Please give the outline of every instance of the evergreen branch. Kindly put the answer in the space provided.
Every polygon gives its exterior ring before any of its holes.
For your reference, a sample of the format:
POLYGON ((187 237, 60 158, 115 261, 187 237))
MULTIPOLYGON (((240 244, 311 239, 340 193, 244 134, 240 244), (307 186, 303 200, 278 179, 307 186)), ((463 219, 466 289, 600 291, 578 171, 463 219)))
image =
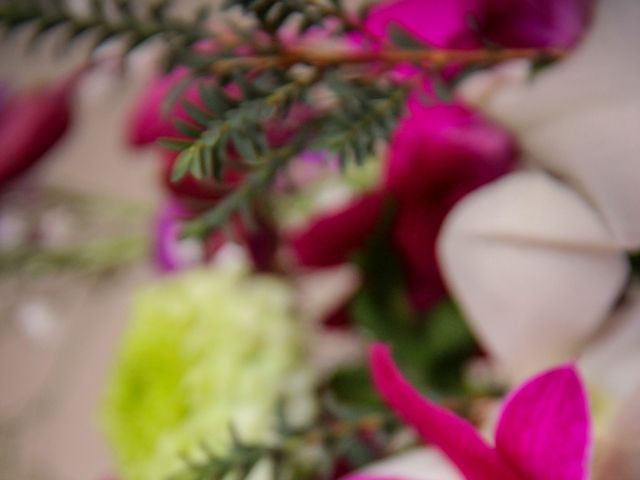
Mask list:
POLYGON ((281 429, 276 439, 270 442, 249 444, 242 441, 236 434, 232 434, 232 446, 225 455, 215 454, 203 445, 204 460, 185 459, 185 469, 170 480, 219 480, 231 475, 238 480, 246 480, 257 465, 265 462, 270 463, 272 480, 319 480, 332 478, 337 461, 342 460, 352 468, 357 468, 389 453, 390 440, 400 429, 399 425, 389 416, 377 413, 324 412, 312 424, 302 428, 291 428, 285 424, 281 429))
POLYGON ((308 88, 320 78, 315 73, 304 78, 288 79, 265 73, 251 82, 241 75, 234 75, 235 85, 241 89, 243 101, 232 98, 217 86, 201 86, 200 94, 205 110, 190 104, 184 104, 192 119, 191 123, 177 122, 176 126, 181 132, 193 140, 168 139, 163 142, 164 146, 181 151, 172 175, 172 181, 178 181, 189 173, 198 179, 209 178, 222 179, 227 164, 233 161, 229 149, 231 144, 247 164, 254 166, 264 164, 273 155, 265 133, 263 124, 266 120, 285 117, 293 103, 301 99, 308 88), (261 79, 269 78, 266 84, 261 85, 261 79))
POLYGON ((272 151, 269 157, 263 159, 264 164, 253 171, 243 182, 240 186, 236 188, 214 207, 201 215, 196 219, 187 223, 182 233, 182 237, 193 237, 204 238, 213 231, 224 225, 236 214, 241 211, 248 212, 254 199, 262 192, 270 187, 278 172, 282 170, 300 149, 292 145, 272 151))
POLYGON ((94 48, 111 39, 118 38, 126 38, 128 50, 151 38, 162 35, 176 49, 185 48, 202 39, 208 38, 212 35, 201 27, 201 20, 192 23, 180 22, 171 18, 169 14, 169 8, 172 4, 173 0, 161 0, 144 8, 134 7, 134 0, 92 0, 91 11, 85 15, 73 10, 62 0, 47 1, 43 0, 6 0, 0 4, 0 23, 10 31, 25 24, 35 25, 34 35, 36 38, 53 29, 64 28, 67 32, 66 41, 71 42, 81 36, 91 32, 95 35, 94 48))
POLYGON ((335 152, 343 166, 350 161, 360 164, 364 162, 368 156, 373 155, 377 143, 388 139, 402 113, 408 93, 407 89, 400 87, 395 87, 391 91, 378 89, 372 86, 358 85, 352 85, 335 77, 329 84, 340 100, 340 108, 336 108, 323 122, 324 130, 310 148, 320 150, 329 150, 335 152))
POLYGON ((350 18, 343 6, 341 0, 228 0, 224 3, 225 8, 240 6, 244 12, 254 17, 264 31, 273 34, 294 17, 300 19, 299 31, 304 32, 313 26, 321 24, 326 18, 333 17, 340 19, 346 29, 357 28, 358 24, 350 18))

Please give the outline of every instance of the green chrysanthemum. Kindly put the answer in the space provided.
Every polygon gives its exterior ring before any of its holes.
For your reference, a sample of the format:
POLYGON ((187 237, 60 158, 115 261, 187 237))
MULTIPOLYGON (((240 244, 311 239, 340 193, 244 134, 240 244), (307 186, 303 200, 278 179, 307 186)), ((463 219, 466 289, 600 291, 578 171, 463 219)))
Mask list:
POLYGON ((304 405, 310 405, 308 375, 303 367, 298 328, 291 314, 291 293, 283 283, 269 276, 247 276, 238 270, 218 268, 212 270, 192 272, 163 282, 140 293, 135 302, 132 323, 125 335, 104 408, 103 422, 106 433, 114 448, 125 480, 161 480, 182 469, 184 455, 197 459, 204 445, 217 452, 224 452, 229 446, 231 424, 246 441, 265 440, 273 430, 277 402, 285 395, 304 405))

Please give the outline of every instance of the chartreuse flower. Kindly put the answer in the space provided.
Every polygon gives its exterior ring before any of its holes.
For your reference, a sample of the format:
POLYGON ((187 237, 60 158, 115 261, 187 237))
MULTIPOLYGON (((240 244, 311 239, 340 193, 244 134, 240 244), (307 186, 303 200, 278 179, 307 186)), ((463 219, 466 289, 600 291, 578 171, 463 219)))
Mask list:
POLYGON ((231 427, 247 442, 268 439, 274 427, 278 402, 284 399, 299 412, 312 410, 309 376, 303 362, 299 331, 291 312, 291 291, 280 281, 270 276, 247 276, 242 270, 225 267, 191 272, 166 280, 139 293, 135 300, 132 321, 124 336, 103 409, 103 426, 118 459, 123 480, 163 480, 184 468, 184 457, 196 459, 204 454, 203 446, 221 455, 230 447, 231 427))

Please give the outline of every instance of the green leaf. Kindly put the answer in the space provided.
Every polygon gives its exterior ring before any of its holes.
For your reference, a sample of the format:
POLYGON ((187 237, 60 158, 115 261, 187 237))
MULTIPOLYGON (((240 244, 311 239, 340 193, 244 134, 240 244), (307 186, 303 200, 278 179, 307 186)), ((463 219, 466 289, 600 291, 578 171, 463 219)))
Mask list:
POLYGON ((178 118, 174 120, 174 125, 179 132, 189 137, 195 138, 200 136, 202 129, 194 125, 183 120, 178 118))
POLYGON ((190 147, 181 154, 176 161, 174 165, 173 169, 171 173, 171 182, 178 182, 187 175, 190 171, 196 155, 196 150, 195 152, 194 147, 190 147))
POLYGON ((161 147, 171 150, 176 151, 182 151, 188 148, 192 145, 193 141, 184 139, 170 138, 161 138, 158 142, 161 147))
POLYGON ((194 122, 206 127, 213 118, 210 114, 202 110, 198 107, 192 103, 188 101, 183 101, 182 104, 190 118, 194 121, 194 122))
POLYGON ((427 48, 427 44, 423 41, 415 37, 400 25, 394 22, 389 24, 387 28, 387 33, 392 43, 398 47, 413 50, 424 50, 427 48))
POLYGON ((249 163, 254 164, 258 163, 258 155, 254 146, 251 140, 248 135, 244 132, 238 131, 234 131, 231 133, 231 137, 233 144, 237 149, 243 159, 249 163))

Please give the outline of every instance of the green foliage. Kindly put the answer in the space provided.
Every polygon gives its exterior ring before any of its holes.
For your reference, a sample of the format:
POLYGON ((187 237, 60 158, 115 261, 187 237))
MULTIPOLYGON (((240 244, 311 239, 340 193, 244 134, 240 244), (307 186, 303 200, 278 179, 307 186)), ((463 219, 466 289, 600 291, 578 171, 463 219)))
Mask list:
POLYGON ((358 259, 364 283, 352 304, 352 315, 358 326, 372 337, 392 344, 395 356, 405 372, 415 383, 428 389, 432 394, 439 395, 461 394, 465 389, 463 374, 466 363, 476 352, 475 341, 459 311, 450 301, 446 300, 425 312, 415 312, 409 302, 403 267, 391 243, 389 231, 393 223, 395 214, 394 206, 389 203, 378 230, 358 259))
POLYGON ((233 434, 233 444, 227 455, 218 455, 203 446, 199 460, 185 458, 185 469, 168 480, 208 480, 260 478, 278 480, 329 480, 335 478, 336 466, 339 462, 351 469, 356 469, 391 453, 390 449, 391 441, 401 429, 400 425, 391 417, 376 410, 353 410, 326 399, 317 417, 310 423, 302 427, 289 426, 281 414, 278 436, 269 442, 259 443, 244 442, 237 434, 233 434))
POLYGON ((164 36, 168 44, 174 49, 183 49, 198 41, 211 35, 203 29, 202 22, 207 16, 200 15, 199 20, 188 23, 175 20, 170 16, 170 8, 176 0, 162 0, 146 3, 129 0, 90 0, 89 10, 85 12, 72 8, 65 0, 6 0, 0 4, 0 24, 6 26, 10 32, 24 24, 32 25, 34 38, 38 38, 47 32, 56 29, 64 31, 63 36, 69 43, 85 35, 92 35, 94 49, 110 40, 118 38, 126 40, 127 50, 131 50, 142 42, 157 36, 164 36))
POLYGON ((170 148, 183 149, 173 173, 174 180, 178 180, 188 173, 199 179, 204 178, 222 180, 226 166, 233 165, 251 171, 245 181, 216 206, 188 224, 184 232, 185 236, 204 236, 223 225, 237 212, 251 212, 252 202, 269 187, 278 174, 298 154, 307 148, 329 151, 336 154, 344 166, 349 162, 361 164, 374 153, 378 143, 387 140, 403 110, 407 91, 397 86, 368 85, 339 78, 336 72, 323 82, 324 76, 318 71, 301 77, 283 76, 267 71, 252 80, 235 76, 243 101, 232 99, 216 86, 203 86, 200 90, 205 110, 189 104, 188 111, 192 118, 191 123, 180 122, 177 126, 187 138, 183 140, 169 139, 162 144, 170 148), (312 112, 311 118, 301 125, 285 146, 270 146, 264 125, 285 120, 296 102, 305 102, 314 94, 313 88, 329 86, 335 99, 331 108, 324 112, 312 112))
POLYGON ((228 94, 217 85, 200 84, 199 89, 203 107, 184 102, 185 109, 191 118, 191 122, 176 121, 176 128, 187 138, 183 139, 166 139, 160 142, 163 146, 181 151, 172 175, 172 180, 177 181, 189 174, 198 179, 213 178, 221 182, 226 166, 233 162, 237 163, 237 153, 248 166, 258 166, 277 156, 270 147, 263 125, 267 120, 284 119, 287 115, 293 102, 301 98, 307 86, 305 82, 280 76, 268 70, 251 82, 239 74, 233 76, 233 85, 239 89, 241 100, 228 94))
POLYGON ((346 20, 347 16, 341 0, 225 0, 225 8, 240 6, 247 13, 253 16, 264 30, 271 33, 277 32, 282 26, 291 21, 298 21, 299 30, 303 32, 315 25, 321 24, 327 17, 339 17, 346 20))
POLYGON ((377 144, 388 139, 396 124, 399 117, 403 111, 407 93, 406 89, 395 87, 382 87, 375 84, 366 84, 362 82, 350 81, 333 74, 327 81, 328 86, 333 91, 338 100, 338 107, 325 117, 321 129, 321 133, 313 144, 313 148, 320 149, 326 149, 337 154, 343 165, 350 161, 360 165, 374 152, 377 144))

